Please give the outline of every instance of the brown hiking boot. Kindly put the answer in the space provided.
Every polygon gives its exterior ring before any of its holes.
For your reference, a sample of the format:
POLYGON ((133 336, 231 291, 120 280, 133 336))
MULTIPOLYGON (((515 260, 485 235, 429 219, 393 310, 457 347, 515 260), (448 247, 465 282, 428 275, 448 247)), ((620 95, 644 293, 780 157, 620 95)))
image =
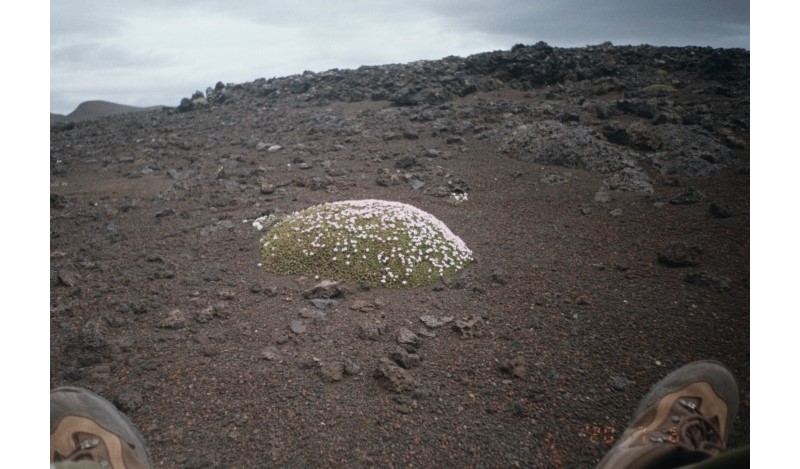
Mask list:
POLYGON ((738 387, 731 372, 720 363, 712 361, 699 361, 684 366, 674 371, 657 383, 642 400, 630 424, 614 446, 600 463, 597 469, 650 468, 675 467, 699 461, 718 454, 725 449, 728 436, 738 409, 738 387))
POLYGON ((50 391, 51 440, 50 447, 50 461, 58 467, 62 461, 65 467, 107 467, 117 469, 145 469, 151 466, 143 438, 126 416, 116 409, 114 405, 105 399, 85 389, 72 387, 61 387, 50 391), (83 463, 93 463, 96 465, 76 465, 72 462, 83 463))

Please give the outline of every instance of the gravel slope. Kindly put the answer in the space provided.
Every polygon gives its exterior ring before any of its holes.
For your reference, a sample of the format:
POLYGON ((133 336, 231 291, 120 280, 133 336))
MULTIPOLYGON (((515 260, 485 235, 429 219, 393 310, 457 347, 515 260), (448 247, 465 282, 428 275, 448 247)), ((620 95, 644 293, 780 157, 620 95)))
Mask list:
POLYGON ((691 360, 716 359, 732 368, 741 387, 742 404, 729 444, 749 443, 749 57, 745 52, 690 48, 621 48, 553 49, 542 44, 468 58, 313 74, 218 87, 185 100, 181 110, 153 110, 51 128, 51 385, 81 385, 112 399, 140 428, 159 467, 447 467, 593 467, 622 432, 639 399, 662 375, 691 360), (331 200, 381 198, 411 204, 438 217, 472 249, 477 260, 454 278, 433 286, 402 290, 343 283, 332 291, 314 292, 314 278, 272 276, 259 268, 259 232, 249 222, 262 215, 288 213, 331 200), (467 193, 467 201, 455 204, 452 193, 467 193))

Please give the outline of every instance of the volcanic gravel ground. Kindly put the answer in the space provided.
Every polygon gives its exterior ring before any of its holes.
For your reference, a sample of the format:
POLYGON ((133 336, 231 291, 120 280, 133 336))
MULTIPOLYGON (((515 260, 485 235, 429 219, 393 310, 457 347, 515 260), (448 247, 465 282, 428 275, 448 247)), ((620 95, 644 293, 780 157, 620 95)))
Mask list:
POLYGON ((681 124, 707 136, 728 153, 715 170, 693 175, 661 172, 647 162, 653 152, 629 143, 652 190, 612 190, 607 173, 590 166, 545 165, 501 150, 504 134, 551 119, 570 129, 592 128, 604 146, 619 147, 600 136, 607 127, 655 129, 663 124, 614 108, 610 118, 594 112, 596 102, 615 103, 640 86, 646 65, 632 86, 623 75, 611 91, 599 79, 573 92, 570 84, 513 89, 478 90, 442 104, 399 107, 387 100, 303 102, 303 90, 280 98, 235 93, 238 101, 184 112, 157 110, 56 127, 51 132, 51 385, 84 386, 110 399, 128 415, 143 433, 157 467, 593 467, 622 433, 639 400, 656 381, 675 368, 698 359, 717 359, 731 368, 740 384, 741 405, 728 446, 749 444, 749 133, 732 120, 749 118, 748 80, 730 84, 739 100, 722 93, 700 93, 710 85, 694 75, 677 76, 689 85, 669 95, 671 110, 701 106, 714 122, 681 124), (456 276, 431 286, 403 290, 344 283, 323 295, 305 294, 323 279, 272 276, 260 268, 259 233, 250 222, 260 215, 289 213, 327 201, 368 198, 409 203, 438 217, 473 250, 476 260, 456 276), (670 203, 683 192, 698 196, 693 203, 670 203), (452 192, 467 192, 468 200, 455 204, 452 192), (413 120, 426 112, 443 118, 413 120), (565 108, 579 117, 559 118, 565 108))

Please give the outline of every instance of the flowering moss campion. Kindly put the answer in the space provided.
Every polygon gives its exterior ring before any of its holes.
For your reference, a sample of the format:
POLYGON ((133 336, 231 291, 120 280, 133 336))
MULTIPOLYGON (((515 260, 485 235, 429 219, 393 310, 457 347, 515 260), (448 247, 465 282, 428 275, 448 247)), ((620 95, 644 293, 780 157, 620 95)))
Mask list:
POLYGON ((334 202, 315 206, 293 214, 275 224, 261 240, 263 267, 270 272, 280 274, 301 274, 346 281, 364 281, 377 285, 410 287, 433 283, 456 272, 473 260, 472 252, 461 239, 452 233, 445 224, 430 214, 409 205, 396 202, 369 199, 334 202))

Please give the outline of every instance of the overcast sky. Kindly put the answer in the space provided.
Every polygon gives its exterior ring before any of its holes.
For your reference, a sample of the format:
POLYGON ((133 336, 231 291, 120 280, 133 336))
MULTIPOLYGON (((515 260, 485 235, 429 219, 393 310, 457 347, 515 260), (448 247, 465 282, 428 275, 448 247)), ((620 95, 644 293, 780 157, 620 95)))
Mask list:
POLYGON ((508 50, 516 43, 533 44, 541 40, 558 47, 579 47, 610 41, 617 44, 686 45, 749 48, 749 1, 741 0, 510 0, 494 2, 490 0, 351 0, 347 1, 317 0, 276 1, 272 0, 56 0, 50 2, 50 112, 67 114, 83 101, 99 99, 130 105, 178 105, 181 98, 218 83, 243 83, 254 79, 287 76, 309 70, 317 72, 333 69, 459 56, 494 50, 508 50))

